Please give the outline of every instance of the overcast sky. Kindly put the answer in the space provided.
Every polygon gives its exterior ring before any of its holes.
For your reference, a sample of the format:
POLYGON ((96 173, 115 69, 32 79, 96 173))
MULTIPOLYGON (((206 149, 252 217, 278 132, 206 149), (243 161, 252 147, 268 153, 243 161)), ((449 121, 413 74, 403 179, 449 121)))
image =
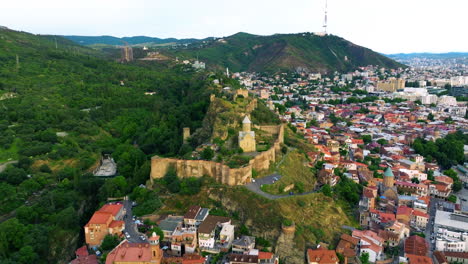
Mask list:
MULTIPOLYGON (((126 0, 2 0, 0 8, 0 24, 9 28, 39 34, 76 35, 150 36, 154 37, 201 38, 212 36, 218 37, 230 35, 241 31, 255 34, 266 35, 277 33, 317 32, 322 30, 324 16, 325 0, 126 0)), ((468 51, 468 0, 328 0, 328 32, 345 38, 355 43, 383 53, 433 52, 468 51)))

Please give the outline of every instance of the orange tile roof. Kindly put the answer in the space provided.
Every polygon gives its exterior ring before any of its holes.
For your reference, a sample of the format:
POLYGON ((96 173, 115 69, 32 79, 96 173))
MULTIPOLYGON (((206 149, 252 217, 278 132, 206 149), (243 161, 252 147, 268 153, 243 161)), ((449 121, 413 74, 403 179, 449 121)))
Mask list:
POLYGON ((372 243, 369 245, 362 245, 361 248, 365 249, 369 249, 377 253, 382 252, 383 248, 383 247, 377 245, 377 244, 372 243))
POLYGON ((124 225, 124 221, 115 221, 115 220, 111 222, 109 226, 109 228, 113 228, 122 226, 124 225))
POLYGON ((111 264, 115 262, 150 262, 152 257, 151 253, 151 249, 149 243, 130 243, 126 241, 121 244, 112 250, 107 256, 106 260, 106 264, 111 264))
POLYGON ((413 215, 421 217, 429 218, 429 215, 423 212, 416 210, 414 210, 413 213, 413 215))
POLYGON ((428 245, 427 241, 423 238, 419 236, 415 235, 413 235, 406 239, 404 245, 404 251, 406 254, 410 254, 423 256, 427 255, 428 249, 428 245))
POLYGON ((272 259, 273 255, 273 253, 269 252, 264 252, 260 251, 258 257, 260 260, 271 259, 272 259))
POLYGON ((412 212, 412 209, 406 206, 399 206, 397 209, 397 216, 400 215, 405 215, 410 216, 412 212))
POLYGON ((102 212, 98 211, 93 214, 93 215, 86 226, 90 225, 91 224, 106 224, 112 220, 112 214, 107 212, 102 212))
POLYGON ((446 257, 451 257, 455 258, 468 259, 468 252, 453 252, 445 251, 443 252, 446 257))
POLYGON ((316 262, 321 264, 325 264, 338 263, 339 261, 337 256, 334 250, 318 249, 315 250, 309 249, 307 251, 308 258, 310 262, 316 262))
POLYGON ((185 254, 182 261, 182 264, 203 264, 205 262, 205 258, 202 257, 202 256, 195 254, 185 254))
POLYGON ((432 259, 426 256, 422 256, 410 254, 407 254, 406 257, 408 258, 409 262, 409 264, 432 264, 432 259))
POLYGON ((101 207, 98 211, 101 212, 105 212, 110 213, 115 217, 123 207, 123 204, 105 204, 105 205, 101 207))
POLYGON ((395 221, 396 217, 395 219, 395 214, 391 213, 385 213, 381 212, 380 214, 379 212, 380 219, 382 223, 386 223, 390 222, 395 221))
POLYGON ((435 181, 440 182, 446 183, 449 184, 453 184, 453 179, 447 176, 436 176, 434 177, 435 181))

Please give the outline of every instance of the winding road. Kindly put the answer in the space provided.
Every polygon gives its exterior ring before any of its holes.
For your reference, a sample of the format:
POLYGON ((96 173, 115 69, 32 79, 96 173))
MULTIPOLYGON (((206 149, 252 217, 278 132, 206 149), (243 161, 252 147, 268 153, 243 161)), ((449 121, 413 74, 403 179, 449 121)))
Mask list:
POLYGON ((247 188, 247 189, 261 196, 271 200, 274 200, 288 197, 305 195, 318 192, 320 189, 298 194, 293 194, 275 195, 267 193, 261 190, 261 186, 263 185, 267 185, 272 184, 279 180, 279 179, 283 176, 277 173, 278 168, 289 154, 293 150, 296 148, 288 147, 288 153, 284 155, 283 156, 276 166, 276 169, 274 173, 270 175, 261 178, 253 179, 256 181, 250 183, 244 186, 247 188))
POLYGON ((261 178, 255 179, 255 182, 252 182, 244 186, 247 188, 247 189, 270 200, 274 200, 288 197, 305 195, 318 192, 320 190, 315 190, 303 193, 297 194, 293 194, 287 195, 289 194, 281 195, 275 195, 263 192, 260 187, 265 184, 272 184, 277 180, 275 179, 279 180, 282 176, 276 173, 275 173, 268 176, 261 178))
POLYGON ((14 161, 10 161, 0 164, 0 173, 4 171, 9 164, 14 164, 19 162, 16 160, 12 160, 14 161))

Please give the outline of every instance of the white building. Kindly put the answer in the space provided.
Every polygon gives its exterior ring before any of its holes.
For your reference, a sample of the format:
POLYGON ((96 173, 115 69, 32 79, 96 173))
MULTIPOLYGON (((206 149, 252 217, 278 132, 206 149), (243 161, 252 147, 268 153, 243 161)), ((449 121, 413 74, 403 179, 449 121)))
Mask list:
POLYGON ((436 250, 441 251, 468 252, 468 234, 459 232, 451 231, 447 229, 439 228, 437 234, 436 232, 437 237, 435 242, 436 250))
POLYGON ((422 104, 428 105, 432 104, 436 104, 438 100, 438 96, 437 95, 429 94, 428 95, 422 96, 421 99, 422 104))
POLYGON ((457 106, 457 102, 455 97, 451 96, 444 95, 440 97, 438 103, 438 107, 439 105, 448 106, 457 106))

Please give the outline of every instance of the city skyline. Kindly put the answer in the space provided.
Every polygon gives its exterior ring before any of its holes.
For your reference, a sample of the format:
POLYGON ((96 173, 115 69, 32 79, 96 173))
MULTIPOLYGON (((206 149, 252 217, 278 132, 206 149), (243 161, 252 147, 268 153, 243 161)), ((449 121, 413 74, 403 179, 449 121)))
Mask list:
MULTIPOLYGON (((191 38, 224 37, 240 32, 246 32, 259 35, 270 35, 278 33, 319 32, 323 29, 325 0, 259 1, 251 2, 244 0, 223 4, 213 0, 202 0, 197 2, 181 1, 174 3, 159 1, 138 0, 134 1, 122 0, 111 1, 107 0, 100 1, 84 0, 79 2, 71 1, 46 0, 39 3, 29 0, 6 2, 0 11, 0 25, 13 29, 39 34, 96 36, 107 35, 120 37, 127 36, 146 36, 162 38, 191 38)), ((466 22, 463 15, 464 10, 468 10, 468 2, 461 0, 453 0, 444 2, 429 0, 379 2, 368 0, 329 0, 328 5, 328 32, 346 39, 354 43, 385 54, 421 52, 441 53, 446 52, 467 52, 468 35, 460 34, 466 22)))

